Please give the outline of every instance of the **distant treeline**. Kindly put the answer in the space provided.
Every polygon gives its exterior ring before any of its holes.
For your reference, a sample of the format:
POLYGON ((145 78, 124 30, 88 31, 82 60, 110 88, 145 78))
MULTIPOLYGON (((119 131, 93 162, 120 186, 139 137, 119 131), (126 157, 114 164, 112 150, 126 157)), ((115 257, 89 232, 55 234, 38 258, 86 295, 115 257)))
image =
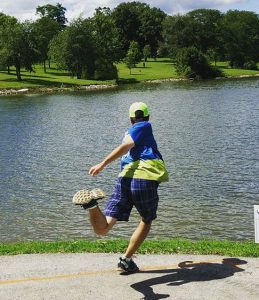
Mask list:
POLYGON ((37 6, 36 13, 40 17, 35 21, 29 21, 21 22, 14 17, 0 13, 0 69, 9 71, 11 66, 15 66, 17 79, 21 80, 21 67, 33 72, 33 65, 37 63, 43 63, 45 72, 51 61, 55 63, 58 68, 66 70, 78 78, 95 79, 112 79, 117 78, 117 70, 114 63, 124 60, 130 70, 142 59, 146 60, 150 57, 170 57, 175 60, 178 73, 189 76, 193 73, 206 77, 218 72, 211 72, 208 61, 216 62, 220 60, 229 61, 230 66, 239 68, 256 69, 259 58, 259 17, 255 12, 231 10, 226 13, 211 9, 196 9, 184 15, 169 16, 159 9, 140 2, 120 3, 114 10, 106 7, 96 9, 95 14, 90 18, 79 17, 68 23, 65 14, 67 9, 60 4, 37 6))

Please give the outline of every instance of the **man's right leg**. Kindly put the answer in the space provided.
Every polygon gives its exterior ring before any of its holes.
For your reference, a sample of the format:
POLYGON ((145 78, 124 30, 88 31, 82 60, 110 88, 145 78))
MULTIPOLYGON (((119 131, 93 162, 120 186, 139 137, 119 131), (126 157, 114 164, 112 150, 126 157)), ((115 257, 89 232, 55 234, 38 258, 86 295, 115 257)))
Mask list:
POLYGON ((116 223, 117 219, 112 217, 106 216, 104 215, 98 206, 96 206, 96 207, 88 209, 89 217, 91 223, 93 228, 94 232, 99 235, 106 235, 114 225, 116 223))
POLYGON ((121 270, 128 272, 135 272, 139 270, 137 266, 133 260, 132 259, 133 254, 135 253, 147 236, 149 232, 151 227, 152 221, 148 222, 143 222, 145 221, 141 220, 138 226, 133 234, 130 239, 129 244, 125 253, 120 259, 118 264, 118 268, 121 270))
POLYGON ((132 257, 143 242, 147 236, 149 232, 151 227, 152 221, 148 222, 143 222, 145 221, 141 220, 138 226, 133 234, 130 239, 128 247, 124 255, 126 257, 130 258, 132 257))

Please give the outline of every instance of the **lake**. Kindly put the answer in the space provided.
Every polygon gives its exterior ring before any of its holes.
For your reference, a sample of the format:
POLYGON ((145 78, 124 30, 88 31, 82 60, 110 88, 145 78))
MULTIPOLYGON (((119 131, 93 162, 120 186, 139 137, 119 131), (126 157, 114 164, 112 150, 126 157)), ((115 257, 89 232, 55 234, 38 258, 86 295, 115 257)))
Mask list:
MULTIPOLYGON (((50 95, 29 95, 5 97, 0 97, 0 242, 6 242, 36 240, 52 240, 95 239, 84 209, 72 205, 71 201, 74 193, 80 189, 101 187, 110 196, 119 170, 119 161, 113 162, 97 177, 93 178, 88 175, 89 168, 100 161, 116 146, 120 144, 125 131, 130 125, 128 118, 128 109, 131 103, 137 101, 146 102, 150 107, 153 130, 170 175, 170 182, 161 184, 159 190, 160 200, 158 216, 151 230, 150 238, 167 238, 182 237, 194 239, 207 238, 239 240, 254 240, 253 205, 259 204, 259 79, 242 79, 238 80, 220 80, 197 82, 172 82, 128 85, 107 91, 84 92, 50 95)), ((117 223, 108 238, 127 238, 131 235, 139 220, 138 213, 134 210, 128 223, 117 223)), ((102 209, 107 198, 99 202, 102 209)))

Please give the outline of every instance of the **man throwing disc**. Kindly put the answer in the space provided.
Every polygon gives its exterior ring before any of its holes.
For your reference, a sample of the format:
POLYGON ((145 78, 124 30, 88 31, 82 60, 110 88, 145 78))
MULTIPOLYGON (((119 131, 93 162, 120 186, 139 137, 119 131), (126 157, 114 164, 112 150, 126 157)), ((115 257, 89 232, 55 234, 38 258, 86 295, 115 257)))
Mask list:
POLYGON ((102 197, 100 190, 94 190, 89 192, 85 191, 85 201, 76 204, 81 204, 83 208, 88 210, 90 221, 96 234, 103 235, 107 234, 117 221, 128 221, 133 205, 136 208, 140 216, 140 222, 130 239, 129 243, 124 255, 119 258, 118 268, 126 272, 137 272, 138 268, 132 257, 147 236, 150 230, 152 222, 156 217, 157 208, 159 199, 157 191, 160 182, 168 181, 168 174, 161 154, 158 149, 157 144, 153 135, 151 123, 149 121, 149 110, 146 104, 142 102, 136 102, 131 105, 129 111, 129 115, 132 126, 126 131, 122 144, 117 147, 100 163, 90 168, 89 174, 96 177, 105 167, 116 159, 121 158, 121 170, 118 176, 113 193, 106 205, 104 212, 99 209, 97 199, 102 197))

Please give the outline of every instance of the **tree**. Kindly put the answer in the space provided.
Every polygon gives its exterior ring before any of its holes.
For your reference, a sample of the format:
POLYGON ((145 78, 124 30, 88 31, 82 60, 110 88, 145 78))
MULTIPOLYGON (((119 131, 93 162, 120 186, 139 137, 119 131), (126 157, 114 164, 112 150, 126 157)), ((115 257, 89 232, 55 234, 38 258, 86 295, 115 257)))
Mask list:
POLYGON ((187 48, 183 48, 179 50, 176 56, 176 72, 180 75, 190 78, 192 78, 199 77, 204 79, 209 78, 211 78, 222 75, 220 71, 212 67, 211 67, 204 54, 199 50, 195 47, 189 47, 187 48))
POLYGON ((221 26, 222 14, 218 10, 204 9, 197 9, 199 10, 194 10, 182 16, 178 15, 171 17, 167 17, 164 22, 164 29, 163 33, 164 41, 164 46, 171 55, 171 56, 175 56, 179 49, 189 47, 195 47, 201 51, 205 54, 208 53, 213 54, 213 58, 217 61, 217 57, 221 55, 223 51, 223 45, 221 33, 221 26))
POLYGON ((115 21, 117 27, 120 31, 120 39, 123 44, 124 55, 126 54, 129 48, 131 41, 137 41, 142 51, 145 45, 148 44, 151 46, 151 53, 155 56, 157 51, 159 42, 162 38, 162 22, 166 15, 160 9, 154 8, 150 8, 149 4, 133 1, 135 2, 122 3, 117 6, 112 12, 112 16, 115 21))
POLYGON ((130 75, 131 73, 131 69, 136 66, 137 63, 140 62, 141 58, 141 52, 140 52, 138 43, 136 41, 132 41, 131 43, 125 59, 126 66, 130 69, 130 75))
POLYGON ((54 60, 56 64, 58 69, 69 70, 69 66, 67 64, 67 56, 69 55, 69 51, 67 43, 68 37, 68 33, 70 33, 66 30, 60 32, 56 35, 52 39, 49 44, 49 49, 48 56, 49 56, 54 60))
POLYGON ((231 66, 243 68, 247 61, 253 64, 259 60, 259 17, 255 13, 246 11, 239 11, 235 10, 233 11, 228 11, 225 15, 222 21, 222 32, 224 40, 224 45, 226 50, 227 56, 231 66))
POLYGON ((191 47, 195 45, 194 23, 193 19, 189 16, 185 15, 181 16, 182 15, 177 15, 173 16, 167 16, 163 23, 163 33, 164 47, 171 57, 175 57, 178 52, 178 50, 182 48, 191 47))
POLYGON ((32 32, 32 25, 30 22, 26 22, 20 23, 15 18, 7 16, 4 20, 2 19, 0 26, 0 34, 1 54, 6 56, 2 57, 2 61, 6 64, 14 64, 16 71, 17 80, 21 80, 21 67, 25 67, 26 70, 33 71, 33 64, 36 60, 37 51, 35 41, 32 32))
POLYGON ((162 41, 163 21, 167 15, 159 9, 157 8, 151 8, 148 6, 141 12, 140 16, 141 24, 139 30, 139 39, 140 47, 143 49, 145 45, 149 45, 151 54, 154 57, 156 57, 159 44, 162 41))
POLYGON ((8 74, 10 74, 10 66, 13 64, 11 55, 8 50, 8 49, 4 44, 5 32, 5 28, 7 24, 15 24, 17 23, 17 19, 13 17, 5 15, 6 14, 0 13, 0 67, 5 70, 6 66, 8 70, 8 74))
POLYGON ((135 65, 135 60, 133 51, 129 49, 126 56, 125 61, 125 63, 127 67, 130 71, 130 75, 132 74, 131 71, 131 70, 135 65))
POLYGON ((110 62, 118 62, 122 57, 122 44, 119 38, 119 29, 116 27, 115 22, 112 16, 111 10, 105 7, 96 9, 94 16, 90 19, 93 32, 93 36, 95 41, 96 48, 98 51, 98 55, 110 62))
POLYGON ((38 6, 36 9, 36 14, 38 14, 42 17, 48 17, 53 20, 57 22, 61 27, 63 29, 67 26, 65 25, 67 21, 67 20, 65 16, 66 8, 64 7, 59 3, 58 3, 55 5, 48 4, 43 6, 38 6))
POLYGON ((204 53, 211 49, 215 49, 219 48, 222 44, 221 34, 221 30, 220 26, 222 18, 222 15, 220 11, 212 9, 196 9, 186 14, 193 20, 195 40, 194 45, 196 47, 204 53))
POLYGON ((119 38, 119 31, 111 15, 111 9, 103 7, 105 8, 97 8, 94 15, 91 19, 91 24, 92 28, 96 54, 95 68, 95 72, 94 79, 117 79, 117 70, 114 63, 119 61, 122 57, 122 44, 119 38))
POLYGON ((135 2, 122 3, 120 4, 113 10, 112 15, 113 18, 117 27, 120 31, 120 40, 122 40, 124 53, 126 53, 129 48, 130 42, 134 40, 139 41, 138 30, 141 24, 139 14, 140 16, 140 11, 142 11, 146 5, 142 3, 133 1, 135 2))
POLYGON ((152 56, 151 55, 151 49, 150 45, 145 45, 143 49, 143 53, 144 61, 146 62, 148 57, 152 56))
POLYGON ((39 61, 43 63, 44 67, 44 71, 46 74, 46 62, 48 58, 49 46, 50 42, 53 38, 60 30, 60 25, 55 21, 46 16, 36 20, 33 24, 33 29, 37 46, 39 53, 39 61))
POLYGON ((71 23, 64 31, 59 33, 50 43, 50 54, 54 59, 57 63, 60 68, 69 70, 74 77, 75 75, 78 79, 85 78, 93 78, 95 69, 95 64, 96 54, 95 50, 94 39, 92 35, 91 24, 90 20, 86 19, 78 18, 71 23))

